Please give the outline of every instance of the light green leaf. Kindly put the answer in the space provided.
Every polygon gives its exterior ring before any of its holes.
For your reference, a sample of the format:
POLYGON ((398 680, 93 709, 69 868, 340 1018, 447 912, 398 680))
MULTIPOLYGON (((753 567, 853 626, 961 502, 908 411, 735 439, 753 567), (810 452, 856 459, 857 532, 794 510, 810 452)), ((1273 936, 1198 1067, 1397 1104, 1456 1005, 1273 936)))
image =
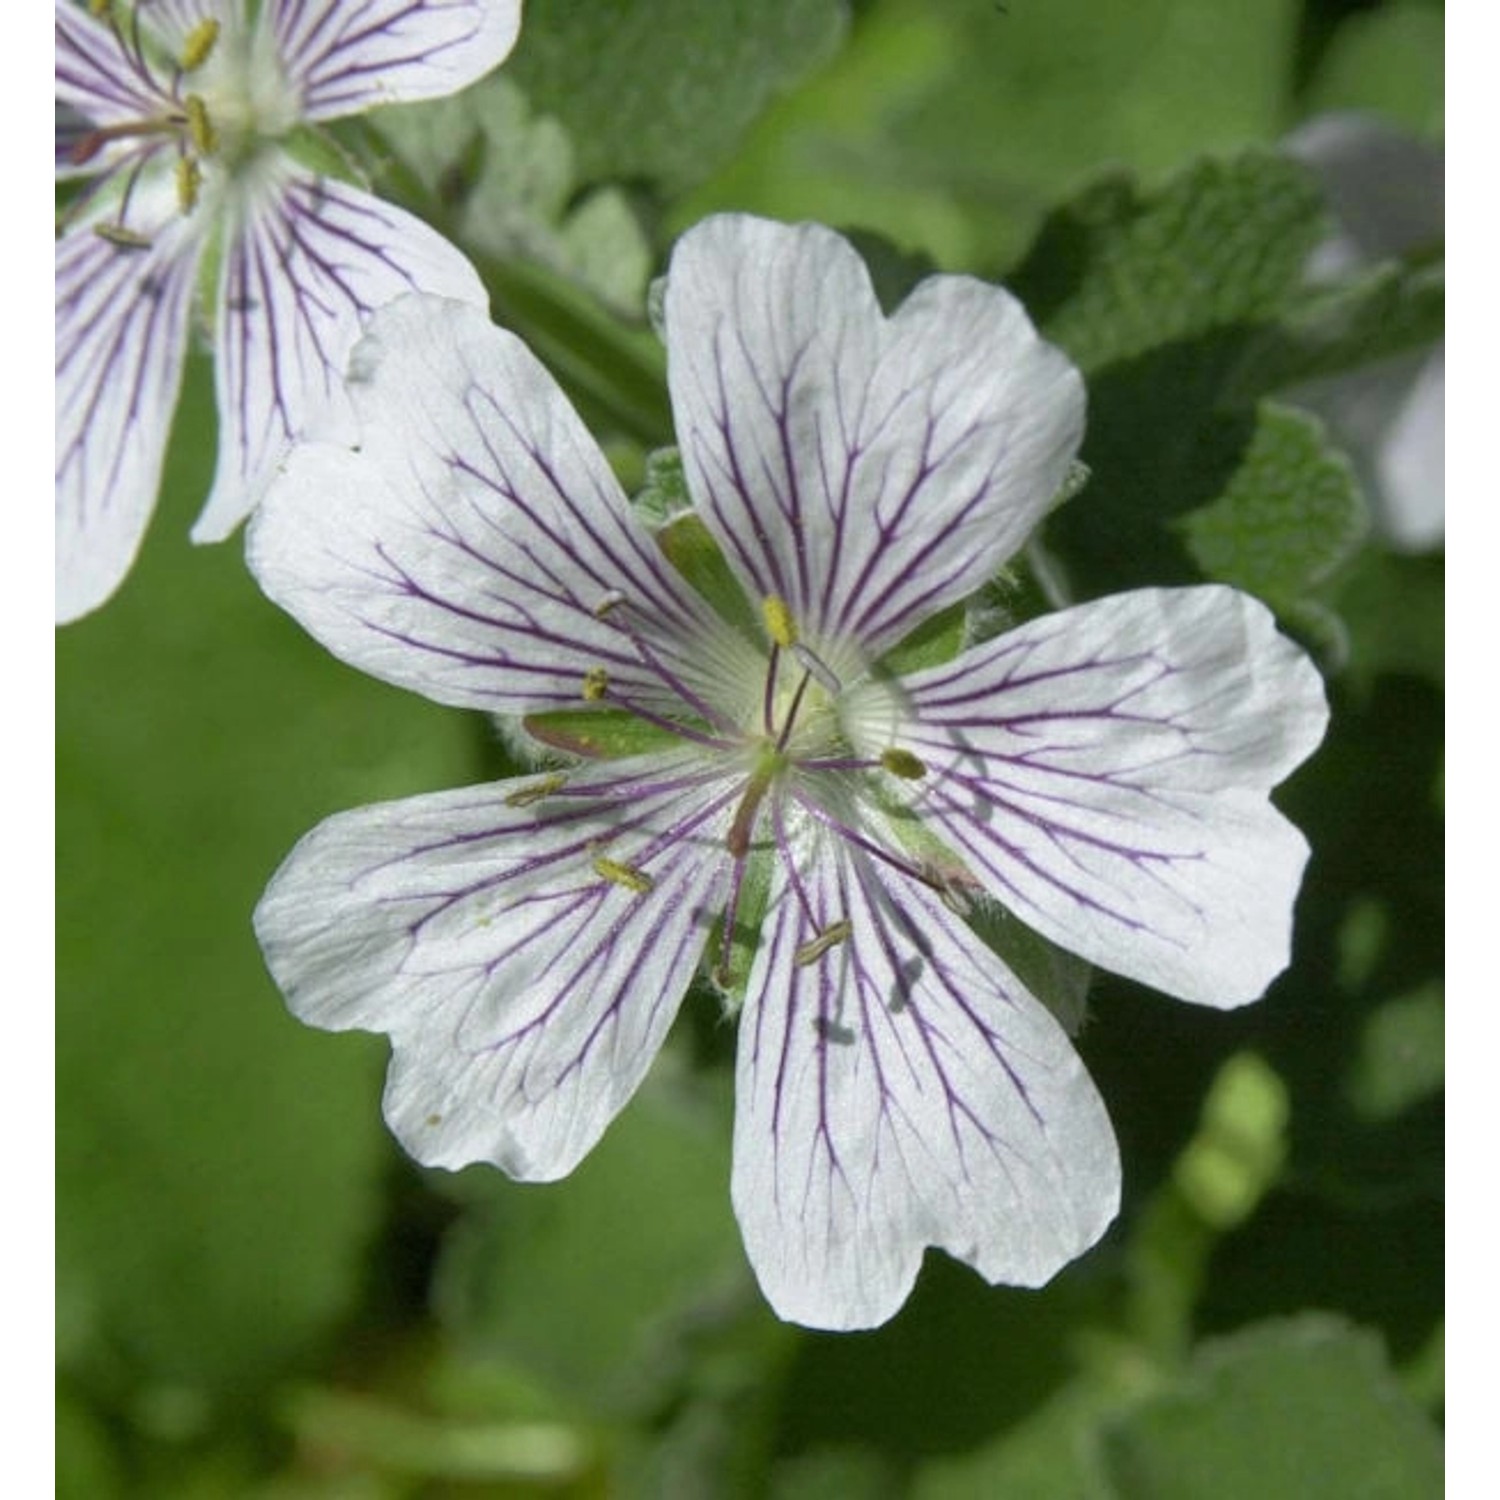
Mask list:
POLYGON ((727 156, 766 101, 833 55, 844 35, 847 21, 843 0, 722 0, 709 6, 698 0, 596 0, 584 6, 569 0, 528 0, 525 28, 506 73, 522 85, 538 110, 562 120, 577 142, 581 180, 647 178, 673 192, 702 177, 727 156))
POLYGON ((1308 1314, 1293 1320, 1262 1325, 1201 1347, 1181 1384, 1106 1427, 1102 1451, 1113 1492, 1122 1500, 1264 1500, 1271 1496, 1317 1496, 1319 1500, 1436 1500, 1443 1492, 1443 1469, 1438 1434, 1395 1379, 1377 1337, 1325 1315, 1308 1314))
POLYGON ((471 1168, 458 1187, 471 1204, 450 1238, 439 1274, 439 1312, 455 1340, 476 1355, 489 1351, 546 1379, 571 1399, 600 1409, 639 1411, 659 1399, 665 1384, 680 1372, 687 1338, 694 1330, 711 1327, 753 1303, 753 1292, 728 1197, 730 1129, 727 1096, 674 1076, 670 1052, 588 1158, 567 1181, 553 1185, 514 1185, 493 1172, 471 1168))
POLYGON ((1351 465, 1328 441, 1321 421, 1306 413, 1265 401, 1257 408, 1255 426, 1239 463, 1217 499, 1182 518, 1178 525, 1193 558, 1204 577, 1235 585, 1287 609, 1323 581, 1357 549, 1367 530, 1366 514, 1351 465))
POLYGON ((1445 20, 1442 5, 1421 0, 1389 0, 1377 7, 1345 13, 1314 78, 1303 106, 1308 114, 1337 110, 1372 111, 1434 137, 1443 129, 1445 20))
POLYGON ((879 231, 904 247, 932 253, 946 267, 995 272, 1012 261, 1056 197, 1108 162, 1154 175, 1175 169, 1198 153, 1269 141, 1282 132, 1286 65, 1299 10, 1293 0, 1251 0, 1232 6, 1204 6, 1200 0, 1140 0, 1128 6, 1104 6, 1093 0, 1001 5, 989 0, 874 0, 859 7, 849 45, 816 83, 770 111, 742 153, 673 216, 680 226, 715 208, 743 208, 789 219, 807 218, 879 231))
POLYGON ((535 115, 508 73, 498 73, 455 95, 427 103, 382 109, 366 118, 432 199, 442 204, 447 230, 473 253, 499 260, 528 259, 580 282, 616 310, 639 317, 652 264, 652 251, 630 206, 618 190, 606 187, 573 202, 578 185, 575 149, 566 129, 555 119, 535 115))

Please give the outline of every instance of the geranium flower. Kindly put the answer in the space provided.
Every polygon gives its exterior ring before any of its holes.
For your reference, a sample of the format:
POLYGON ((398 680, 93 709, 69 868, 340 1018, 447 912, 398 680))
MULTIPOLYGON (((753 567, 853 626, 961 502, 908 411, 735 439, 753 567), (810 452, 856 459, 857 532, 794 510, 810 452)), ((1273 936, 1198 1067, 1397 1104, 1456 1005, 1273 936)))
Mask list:
POLYGON ((995 1282, 1038 1285, 1094 1242, 1117 1212, 1120 1163, 1106 1111, 1061 1025, 969 923, 990 902, 1076 953, 1195 1002, 1222 1008, 1255 999, 1287 961, 1291 906, 1308 848, 1265 795, 1319 740, 1327 718, 1319 675, 1256 601, 1222 586, 1139 592, 1067 609, 899 677, 914 630, 976 592, 1017 549, 1063 485, 1084 419, 1081 380, 1005 291, 963 276, 929 278, 886 320, 857 253, 832 231, 727 215, 696 226, 675 248, 664 304, 671 394, 693 511, 657 538, 641 524, 575 413, 524 345, 464 306, 411 297, 376 315, 350 369, 360 446, 301 445, 251 525, 251 564, 266 591, 346 661, 445 703, 519 715, 545 743, 632 753, 333 816, 300 843, 273 880, 255 918, 268 963, 297 1015, 316 1026, 388 1032, 395 1049, 384 1105, 391 1128, 419 1162, 451 1168, 487 1161, 524 1180, 561 1178, 586 1154, 641 1081, 700 962, 730 997, 740 996, 733 1200, 765 1296, 784 1318, 831 1329, 878 1325, 903 1303, 927 1245, 939 1245, 995 1282))
POLYGON ((155 500, 199 282, 211 282, 220 428, 218 466, 209 500, 192 534, 199 541, 223 540, 252 508, 268 466, 322 404, 340 394, 343 368, 366 314, 395 297, 418 289, 488 306, 479 277, 461 253, 420 221, 327 172, 341 158, 308 127, 373 107, 452 93, 490 70, 509 53, 518 31, 520 0, 272 0, 247 8, 244 0, 94 0, 86 7, 55 0, 58 175, 93 177, 70 211, 56 248, 56 608, 60 622, 88 613, 115 592, 135 557, 155 500))

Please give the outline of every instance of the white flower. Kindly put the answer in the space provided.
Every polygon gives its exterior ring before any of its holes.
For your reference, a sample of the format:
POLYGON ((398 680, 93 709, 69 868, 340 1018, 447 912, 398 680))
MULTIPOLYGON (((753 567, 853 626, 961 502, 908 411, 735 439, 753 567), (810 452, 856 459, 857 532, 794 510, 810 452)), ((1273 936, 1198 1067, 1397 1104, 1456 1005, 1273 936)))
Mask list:
POLYGON ((695 516, 657 540, 635 517, 599 450, 537 360, 468 307, 409 298, 375 316, 350 371, 361 444, 299 446, 251 527, 251 564, 266 591, 344 660, 445 703, 520 715, 547 741, 587 746, 590 711, 636 731, 636 754, 334 816, 296 847, 257 909, 260 943, 295 1013, 315 1026, 386 1031, 395 1045, 385 1116, 410 1153, 431 1166, 492 1162, 519 1179, 552 1180, 572 1170, 642 1080, 702 959, 732 993, 742 981, 732 1199, 765 1295, 784 1318, 831 1329, 874 1326, 902 1305, 927 1245, 939 1245, 995 1282, 1038 1285, 1094 1242, 1117 1212, 1119 1156, 1102 1103, 1062 1028, 966 921, 993 899, 1050 940, 1188 1000, 1224 1008, 1254 999, 1287 961, 1292 900, 1308 850, 1266 792, 1314 748, 1327 720, 1319 676, 1257 602, 1223 587, 1137 592, 1057 613, 898 680, 884 663, 917 626, 976 592, 1017 549, 1062 486, 1084 419, 1080 378, 1005 292, 965 276, 932 277, 886 320, 857 253, 831 231, 727 215, 696 226, 676 247, 664 301, 671 395, 695 516))
POLYGON ((199 541, 223 540, 253 507, 269 465, 341 386, 342 371, 366 313, 414 289, 488 306, 474 269, 452 245, 413 217, 298 160, 326 146, 307 127, 376 106, 452 93, 490 70, 510 52, 519 26, 520 0, 264 0, 252 21, 244 0, 95 0, 87 7, 55 0, 58 175, 92 177, 56 245, 56 609, 60 622, 86 614, 112 595, 131 565, 154 505, 199 282, 211 280, 220 431, 218 465, 211 495, 192 535, 199 541))

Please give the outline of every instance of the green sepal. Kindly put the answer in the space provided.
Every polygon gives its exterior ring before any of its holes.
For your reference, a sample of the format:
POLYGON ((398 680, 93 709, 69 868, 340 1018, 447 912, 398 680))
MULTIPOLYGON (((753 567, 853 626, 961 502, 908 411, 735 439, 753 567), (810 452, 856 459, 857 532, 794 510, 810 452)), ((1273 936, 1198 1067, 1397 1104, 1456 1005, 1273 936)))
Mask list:
POLYGON ((752 847, 744 860, 739 897, 727 952, 725 948, 723 922, 715 923, 705 952, 704 967, 723 1004, 726 1014, 735 1015, 743 1006, 749 977, 758 947, 770 890, 773 855, 769 848, 752 847))
POLYGON ((556 710, 526 715, 521 720, 522 728, 532 739, 551 750, 588 759, 615 759, 638 755, 657 754, 680 747, 682 740, 663 728, 618 709, 579 708, 556 710))
POLYGON ((278 141, 278 145, 296 162, 318 176, 330 178, 369 191, 371 176, 362 170, 352 154, 348 151, 325 130, 304 124, 295 127, 278 141))
POLYGON ((673 446, 655 448, 646 456, 645 475, 640 491, 634 495, 631 503, 637 518, 653 532, 695 509, 688 489, 679 448, 673 446))
POLYGON ((880 658, 874 669, 874 676, 890 678, 899 678, 924 669, 940 665, 954 658, 968 642, 966 638, 968 607, 964 600, 929 617, 880 658))
POLYGON ((764 630, 739 583, 707 529, 695 512, 678 516, 656 532, 656 539, 667 559, 679 573, 714 609, 719 616, 749 640, 763 647, 765 642, 764 630))

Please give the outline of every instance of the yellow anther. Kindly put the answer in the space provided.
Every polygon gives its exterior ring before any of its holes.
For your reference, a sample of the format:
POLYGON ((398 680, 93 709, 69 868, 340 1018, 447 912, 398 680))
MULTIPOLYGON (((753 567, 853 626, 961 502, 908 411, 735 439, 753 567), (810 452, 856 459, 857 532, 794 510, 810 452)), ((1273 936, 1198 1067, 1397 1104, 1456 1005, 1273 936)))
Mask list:
POLYGON ((177 161, 175 169, 175 177, 177 197, 180 210, 185 214, 190 212, 197 204, 202 175, 196 158, 184 157, 177 161))
POLYGON ((606 595, 594 606, 593 613, 596 618, 603 619, 615 609, 626 602, 626 597, 623 593, 616 591, 606 595))
POLYGON ((200 95, 188 94, 183 102, 189 135, 195 150, 199 155, 211 155, 218 145, 217 133, 209 117, 206 103, 200 95))
POLYGON ((94 231, 99 237, 120 248, 135 250, 146 250, 152 246, 150 238, 127 228, 123 225, 104 222, 93 225, 94 231))
POLYGON ((795 620, 786 601, 776 594, 765 597, 762 605, 765 627, 771 639, 779 648, 788 649, 798 644, 798 632, 795 620))
POLYGON ((852 923, 847 920, 841 920, 824 929, 815 937, 794 950, 794 963, 798 966, 809 966, 831 949, 847 940, 852 932, 852 923))
POLYGON ((522 808, 530 806, 563 789, 567 781, 566 774, 554 773, 526 787, 521 788, 505 796, 503 800, 505 805, 515 808, 522 808))
POLYGON ((593 871, 602 878, 638 894, 649 893, 654 887, 654 881, 650 875, 636 867, 599 855, 593 861, 593 871))
POLYGON ((912 752, 896 747, 890 747, 881 754, 880 763, 883 768, 895 776, 905 779, 919 779, 927 775, 927 768, 924 762, 912 752))
POLYGON ((103 17, 110 10, 111 0, 89 0, 89 12, 96 17, 103 17))
POLYGON ((210 17, 202 20, 190 30, 184 42, 180 64, 183 72, 190 72, 201 66, 211 54, 220 32, 220 22, 210 17))
POLYGON ((609 688, 609 679, 607 671, 601 667, 592 667, 585 672, 582 685, 582 697, 587 701, 596 702, 604 698, 609 688))

